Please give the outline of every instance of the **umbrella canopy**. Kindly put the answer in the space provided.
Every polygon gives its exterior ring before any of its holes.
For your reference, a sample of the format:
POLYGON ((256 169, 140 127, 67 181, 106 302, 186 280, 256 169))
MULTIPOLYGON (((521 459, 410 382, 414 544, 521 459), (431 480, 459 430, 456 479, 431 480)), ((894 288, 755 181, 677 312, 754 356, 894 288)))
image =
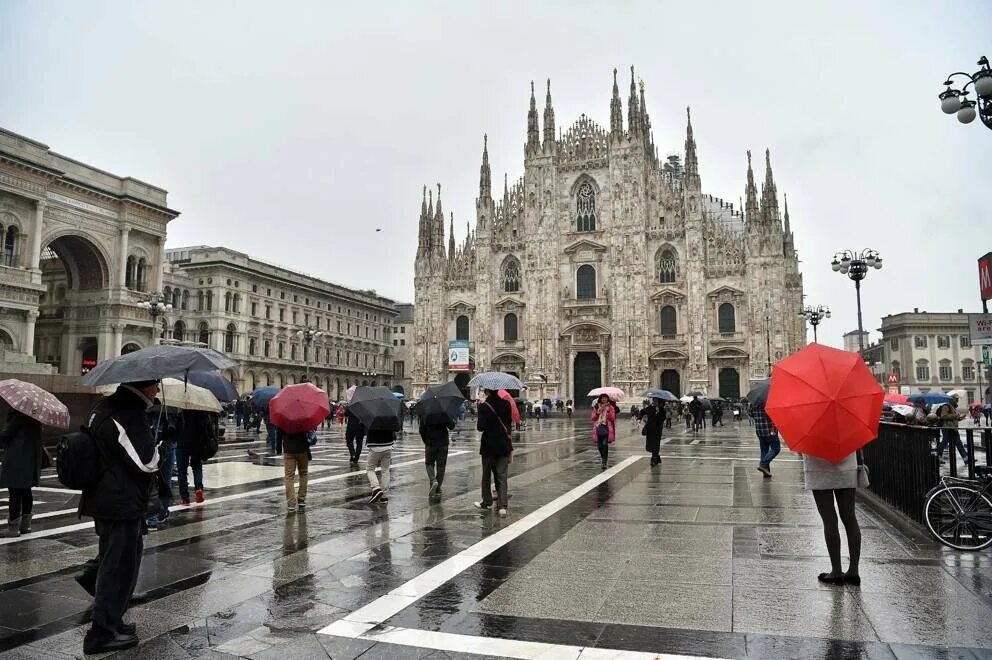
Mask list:
POLYGON ((605 394, 611 399, 615 401, 622 399, 626 396, 622 389, 615 387, 607 386, 596 388, 590 391, 587 396, 592 397, 598 397, 605 394))
POLYGON ((259 407, 267 407, 272 399, 279 393, 280 388, 273 386, 264 386, 258 388, 253 391, 250 397, 252 403, 259 407))
POLYGON ((896 404, 891 404, 891 410, 896 413, 902 416, 907 417, 914 415, 914 407, 910 405, 896 404))
POLYGON ((457 385, 453 382, 446 383, 429 387, 421 396, 414 406, 414 410, 417 416, 429 423, 443 423, 456 421, 461 407, 465 399, 457 385))
POLYGON ((702 396, 695 397, 691 395, 686 395, 677 400, 683 403, 691 403, 694 398, 698 398, 702 406, 703 410, 709 410, 713 407, 709 399, 702 396))
POLYGON ((394 397, 401 400, 404 399, 404 394, 399 392, 394 391, 393 394, 394 397))
POLYGON ((910 404, 909 396, 897 393, 886 393, 884 396, 884 402, 891 404, 907 405, 910 404))
POLYGON ((34 384, 15 379, 0 380, 0 396, 11 408, 48 426, 65 429, 69 428, 70 420, 68 408, 52 394, 34 384))
POLYGON ((928 392, 926 393, 913 394, 908 396, 908 401, 914 403, 918 401, 922 401, 927 405, 937 405, 951 402, 951 397, 941 393, 928 392))
POLYGON ((678 401, 679 399, 670 392, 662 389, 648 389, 640 396, 648 398, 664 400, 665 401, 678 401))
POLYGON ((771 378, 757 382, 753 385, 747 394, 745 398, 751 405, 759 407, 764 407, 766 403, 771 383, 771 378))
POLYGON ((156 345, 102 361, 79 380, 84 385, 94 386, 107 384, 159 380, 166 377, 186 377, 189 373, 199 371, 217 371, 235 366, 236 362, 214 349, 170 345, 156 345))
POLYGON ((525 389, 525 385, 516 377, 511 374, 503 372, 484 372, 474 376, 468 383, 468 387, 475 387, 494 391, 499 389, 516 390, 525 389))
POLYGON ((217 372, 193 372, 188 375, 187 381, 194 385, 208 389, 220 402, 225 403, 235 401, 239 398, 239 394, 232 382, 217 372))
POLYGON ((859 354, 811 343, 800 351, 777 363, 773 368, 773 377, 765 408, 790 450, 838 462, 874 439, 877 435, 884 392, 859 354))
POLYGON ((222 412, 222 406, 215 396, 207 389, 173 378, 164 378, 160 384, 160 392, 158 398, 165 406, 187 410, 192 410, 217 413, 222 412))
POLYGON ((354 394, 358 387, 357 385, 353 385, 346 390, 346 402, 350 402, 354 394))
MULTIPOLYGON (((517 403, 517 402, 505 389, 501 389, 496 392, 498 396, 508 402, 511 410, 511 420, 515 425, 521 421, 521 417, 517 403)), ((522 400, 522 404, 526 406, 526 402, 522 400)))
POLYGON ((311 383, 300 383, 287 386, 280 391, 269 402, 270 419, 273 424, 287 433, 302 433, 316 429, 329 414, 330 410, 329 400, 326 392, 318 388, 311 383))
POLYGON ((975 402, 970 405, 971 410, 972 409, 979 409, 979 410, 983 409, 983 404, 980 402, 975 402))
POLYGON ((392 395, 392 391, 385 387, 369 387, 363 386, 356 389, 348 405, 348 410, 360 419, 366 429, 375 430, 396 430, 402 427, 400 415, 402 403, 392 395))

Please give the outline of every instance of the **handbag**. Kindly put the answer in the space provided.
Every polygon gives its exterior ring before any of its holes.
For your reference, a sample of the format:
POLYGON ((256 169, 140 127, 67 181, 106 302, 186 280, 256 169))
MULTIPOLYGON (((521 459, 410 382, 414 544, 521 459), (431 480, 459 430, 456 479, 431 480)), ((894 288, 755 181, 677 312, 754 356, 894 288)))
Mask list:
POLYGON ((863 456, 861 450, 856 451, 857 467, 857 487, 862 489, 870 487, 869 467, 864 462, 863 456))

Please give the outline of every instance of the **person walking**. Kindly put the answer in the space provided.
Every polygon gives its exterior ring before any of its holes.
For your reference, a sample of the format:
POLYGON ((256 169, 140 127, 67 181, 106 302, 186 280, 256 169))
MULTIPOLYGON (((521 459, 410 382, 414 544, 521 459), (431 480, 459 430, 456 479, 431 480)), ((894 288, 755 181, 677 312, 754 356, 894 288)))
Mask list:
POLYGON ((0 447, 5 450, 2 465, 0 465, 0 488, 8 489, 8 517, 7 530, 0 535, 6 537, 16 537, 31 531, 33 500, 32 488, 39 484, 43 457, 41 438, 41 422, 15 410, 11 410, 8 415, 6 424, 0 434, 0 447))
MULTIPOLYGON (((945 448, 951 443, 955 445, 964 463, 968 463, 968 453, 962 441, 958 427, 960 421, 965 418, 965 414, 957 412, 959 397, 956 393, 950 395, 952 401, 940 405, 935 412, 938 424, 941 428, 941 437, 936 446, 936 452, 938 460, 942 460, 942 455, 945 448)), ((952 450, 950 451, 951 459, 955 461, 952 450)))
POLYGON ((243 399, 239 397, 235 403, 234 408, 235 420, 235 424, 236 428, 241 428, 245 413, 245 403, 243 399))
POLYGON ((279 444, 283 450, 284 473, 284 484, 286 499, 287 513, 299 512, 303 514, 306 510, 306 499, 308 483, 308 467, 312 456, 308 439, 309 432, 288 433, 275 426, 279 444), (299 474, 299 488, 295 488, 295 477, 299 474))
POLYGON ((363 446, 363 439, 366 434, 366 430, 359 418, 350 411, 345 411, 347 422, 345 434, 346 438, 346 443, 350 457, 350 463, 356 467, 359 462, 363 446))
POLYGON ((615 442, 615 430, 616 410, 608 395, 602 393, 597 400, 590 417, 593 422, 592 436, 601 456, 601 468, 606 469, 608 460, 609 446, 615 442))
POLYGON ((176 440, 181 430, 183 420, 181 410, 166 407, 161 412, 158 405, 152 408, 150 415, 156 430, 155 434, 159 443, 158 449, 160 458, 159 472, 157 476, 157 489, 158 505, 156 513, 146 518, 146 527, 152 530, 156 529, 171 517, 170 506, 173 501, 172 480, 176 465, 176 440))
POLYGON ((777 429, 766 413, 763 405, 754 405, 751 409, 751 416, 754 421, 755 432, 759 442, 760 455, 757 470, 763 474, 764 478, 769 479, 773 477, 770 468, 771 461, 780 453, 781 447, 777 429))
POLYGON ((692 421, 692 430, 695 435, 702 428, 703 410, 703 406, 698 396, 694 395, 688 404, 687 409, 692 421))
POLYGON ((208 437, 215 433, 214 426, 208 412, 187 410, 182 413, 182 425, 176 439, 176 458, 178 473, 179 489, 181 504, 187 505, 191 503, 189 488, 188 473, 192 468, 194 484, 194 498, 197 503, 204 503, 204 492, 202 463, 204 446, 208 437))
POLYGON ((388 491, 390 476, 391 453, 395 440, 395 432, 391 430, 369 429, 366 436, 366 442, 368 450, 368 454, 366 471, 372 492, 369 498, 369 503, 374 503, 378 501, 384 502, 388 501, 388 491), (380 474, 376 475, 376 468, 380 468, 380 474))
POLYGON ((510 405, 493 390, 484 390, 486 397, 478 406, 477 430, 482 433, 480 440, 480 453, 482 460, 481 500, 473 503, 475 507, 484 510, 490 510, 493 504, 492 483, 495 480, 498 515, 505 518, 508 512, 508 467, 513 450, 510 426, 512 422, 510 405))
POLYGON ((428 499, 440 499, 449 447, 449 430, 454 430, 456 425, 454 421, 442 422, 428 422, 426 418, 422 418, 418 429, 425 446, 425 463, 429 484, 428 499))
POLYGON ((99 541, 99 555, 96 565, 78 577, 77 581, 94 596, 90 627, 84 638, 83 651, 88 654, 128 649, 138 644, 135 626, 124 624, 122 619, 134 590, 143 552, 143 522, 151 497, 159 462, 159 448, 148 421, 147 414, 158 391, 158 382, 153 380, 120 384, 114 393, 101 401, 90 416, 87 426, 96 444, 102 467, 100 478, 94 485, 82 490, 78 514, 93 517, 99 541))
POLYGON ((641 410, 641 418, 643 422, 643 427, 641 432, 645 437, 645 450, 651 454, 651 467, 661 464, 660 450, 662 431, 666 418, 665 408, 655 399, 641 410))
POLYGON ((831 572, 818 574, 818 580, 823 583, 860 585, 859 566, 861 546, 861 534, 855 511, 855 496, 858 485, 858 467, 857 452, 853 452, 837 463, 808 455, 803 456, 806 489, 812 491, 816 507, 824 527, 824 536, 831 564, 831 572), (838 512, 846 533, 850 562, 847 572, 843 571, 841 560, 841 542, 837 520, 838 512))

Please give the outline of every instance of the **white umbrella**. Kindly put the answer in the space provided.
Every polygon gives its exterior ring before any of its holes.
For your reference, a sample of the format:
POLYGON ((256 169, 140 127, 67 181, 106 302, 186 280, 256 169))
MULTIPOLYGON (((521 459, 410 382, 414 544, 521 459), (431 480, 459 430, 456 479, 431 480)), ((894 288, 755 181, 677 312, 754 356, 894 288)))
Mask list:
MULTIPOLYGON (((157 398, 165 406, 187 410, 192 410, 219 413, 223 410, 219 401, 208 389, 187 383, 181 380, 173 378, 163 378, 160 383, 160 391, 157 398)), ((112 394, 116 390, 117 384, 103 385, 95 388, 100 392, 106 395, 112 394)))

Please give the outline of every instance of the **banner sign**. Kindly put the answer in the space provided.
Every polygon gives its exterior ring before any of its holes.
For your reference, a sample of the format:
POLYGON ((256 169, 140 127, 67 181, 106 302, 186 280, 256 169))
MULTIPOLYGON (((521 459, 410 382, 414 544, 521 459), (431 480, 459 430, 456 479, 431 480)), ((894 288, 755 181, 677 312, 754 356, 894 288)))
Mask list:
POLYGON ((978 259, 978 265, 980 288, 981 300, 986 301, 992 299, 992 252, 991 252, 978 259))
POLYGON ((469 342, 466 340, 453 340, 449 342, 448 355, 449 353, 449 361, 448 370, 452 372, 465 372, 469 371, 469 342))
POLYGON ((969 314, 969 332, 971 344, 976 346, 983 345, 992 345, 992 314, 969 314))

